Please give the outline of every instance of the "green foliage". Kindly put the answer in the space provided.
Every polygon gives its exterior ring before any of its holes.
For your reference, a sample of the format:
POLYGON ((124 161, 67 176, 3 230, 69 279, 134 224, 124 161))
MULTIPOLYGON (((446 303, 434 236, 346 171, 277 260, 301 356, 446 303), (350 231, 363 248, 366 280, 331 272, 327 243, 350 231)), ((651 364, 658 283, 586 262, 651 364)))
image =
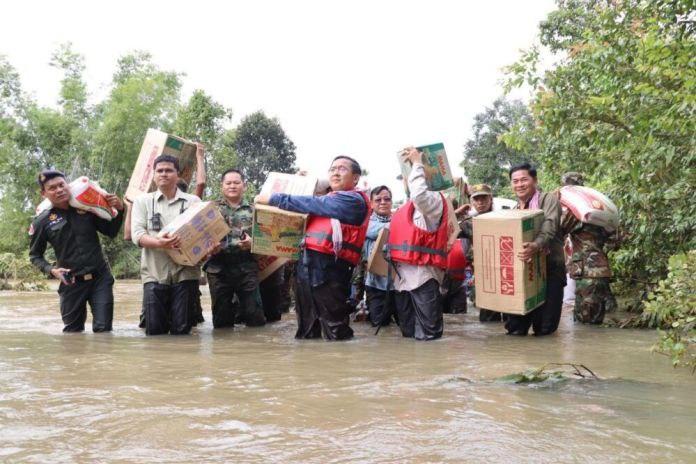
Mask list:
MULTIPOLYGON (((48 107, 40 105, 28 94, 23 92, 19 75, 4 56, 0 55, 0 253, 23 254, 28 248, 28 228, 36 205, 42 200, 35 176, 42 169, 51 167, 63 170, 70 177, 85 175, 99 182, 106 189, 121 195, 125 190, 147 129, 157 128, 206 144, 208 185, 214 197, 219 195, 219 174, 227 168, 235 166, 248 173, 256 185, 263 181, 268 170, 291 171, 295 160, 294 145, 286 136, 277 120, 268 118, 260 112, 245 118, 239 129, 228 127, 232 112, 201 90, 195 90, 187 102, 181 103, 182 75, 174 71, 159 69, 148 52, 136 51, 118 59, 108 93, 103 101, 92 102, 83 76, 85 71, 84 58, 68 44, 63 44, 52 55, 49 64, 61 72, 57 105, 48 107)), ((103 237, 105 254, 116 276, 136 277, 139 271, 139 252, 133 245, 120 239, 112 240, 103 237)), ((250 197, 255 192, 254 185, 250 185, 247 193, 250 197)))
POLYGON ((261 110, 245 117, 240 123, 236 130, 233 146, 239 160, 241 169, 249 183, 258 188, 262 185, 269 171, 288 172, 295 172, 294 163, 296 159, 294 143, 287 136, 276 118, 268 118, 261 110))
MULTIPOLYGON (((464 153, 465 157, 461 164, 466 174, 469 184, 485 183, 490 185, 497 196, 503 196, 509 193, 509 182, 507 172, 510 166, 526 161, 534 162, 533 155, 535 147, 526 147, 523 151, 503 143, 502 136, 513 130, 526 133, 533 130, 533 121, 529 109, 521 101, 510 101, 500 98, 495 101, 491 107, 476 115, 472 128, 474 137, 466 142, 464 153)), ((526 134, 517 133, 517 138, 526 134)))
POLYGON ((0 254, 0 290, 33 291, 44 290, 48 289, 45 276, 38 271, 35 267, 30 264, 27 252, 22 255, 18 256, 11 253, 4 253, 0 254))
POLYGON ((615 201, 622 214, 623 246, 612 256, 617 283, 637 295, 644 294, 666 275, 668 257, 695 248, 696 198, 696 47, 693 22, 683 21, 693 9, 692 1, 640 1, 558 0, 558 8, 541 25, 541 45, 557 55, 556 66, 542 74, 538 72, 538 47, 526 52, 520 61, 508 68, 508 88, 526 83, 535 89, 531 106, 535 124, 533 131, 512 130, 502 138, 507 144, 521 150, 536 146, 537 157, 544 171, 557 178, 566 170, 585 172, 588 185, 601 188, 615 201))
POLYGON ((696 276, 694 272, 696 268, 696 250, 692 250, 688 253, 671 256, 669 263, 669 271, 666 278, 662 280, 654 291, 648 296, 643 317, 650 326, 661 328, 659 341, 653 349, 669 356, 674 366, 687 366, 696 371, 696 276))

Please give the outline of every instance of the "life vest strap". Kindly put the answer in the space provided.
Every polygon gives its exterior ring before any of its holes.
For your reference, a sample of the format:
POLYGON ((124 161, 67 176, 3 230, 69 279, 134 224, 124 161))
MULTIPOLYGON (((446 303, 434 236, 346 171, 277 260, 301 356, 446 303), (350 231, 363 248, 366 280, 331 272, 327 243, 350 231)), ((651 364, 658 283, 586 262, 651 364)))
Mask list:
POLYGON ((404 252, 416 252, 428 254, 441 256, 447 258, 447 253, 445 251, 427 247, 416 245, 409 245, 406 241, 401 244, 388 244, 387 246, 388 250, 396 250, 404 252))

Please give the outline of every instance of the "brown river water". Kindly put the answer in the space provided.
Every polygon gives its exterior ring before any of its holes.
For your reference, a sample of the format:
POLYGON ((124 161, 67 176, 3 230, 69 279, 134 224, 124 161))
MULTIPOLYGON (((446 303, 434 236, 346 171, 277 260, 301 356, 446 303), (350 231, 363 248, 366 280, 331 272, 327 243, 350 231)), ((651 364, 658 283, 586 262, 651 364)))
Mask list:
POLYGON ((375 336, 365 323, 355 323, 356 338, 350 342, 294 341, 294 314, 285 315, 281 322, 264 327, 212 331, 207 290, 203 300, 206 321, 189 336, 146 337, 137 326, 141 297, 139 282, 118 282, 116 286, 115 330, 110 334, 62 334, 56 292, 0 293, 0 462, 196 462, 304 462, 308 463, 397 462, 522 462, 659 463, 696 462, 696 378, 687 371, 672 369, 667 359, 649 352, 656 332, 597 328, 575 325, 566 313, 558 334, 544 339, 506 337, 500 324, 480 324, 475 314, 446 316, 445 335, 440 341, 424 343, 402 338, 393 326, 375 336), (494 381, 499 376, 543 365, 548 362, 578 362, 589 366, 602 380, 582 380, 527 386, 494 381))

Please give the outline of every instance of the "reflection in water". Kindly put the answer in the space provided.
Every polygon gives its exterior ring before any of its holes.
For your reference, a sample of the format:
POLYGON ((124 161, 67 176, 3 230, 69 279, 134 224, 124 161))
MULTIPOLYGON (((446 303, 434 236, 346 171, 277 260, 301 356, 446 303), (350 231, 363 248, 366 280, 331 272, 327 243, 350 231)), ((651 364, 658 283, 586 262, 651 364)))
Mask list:
MULTIPOLYGON (((565 316, 559 335, 545 338, 507 338, 498 324, 479 325, 474 315, 447 316, 444 339, 424 344, 401 338, 393 326, 374 336, 366 325, 355 324, 357 339, 347 342, 295 341, 293 315, 265 328, 213 331, 209 320, 187 337, 145 337, 136 324, 140 307, 140 284, 119 282, 116 287, 117 307, 113 334, 62 334, 55 292, 0 295, 0 462, 80 462, 103 461, 148 462, 578 462, 692 462, 696 453, 693 437, 696 414, 693 398, 695 381, 686 371, 673 371, 665 360, 649 352, 655 333, 574 326, 565 316), (502 384, 492 380, 504 374, 542 365, 547 362, 578 362, 586 364, 605 380, 568 382, 539 387, 502 384)), ((210 308, 206 293, 203 307, 210 308)))

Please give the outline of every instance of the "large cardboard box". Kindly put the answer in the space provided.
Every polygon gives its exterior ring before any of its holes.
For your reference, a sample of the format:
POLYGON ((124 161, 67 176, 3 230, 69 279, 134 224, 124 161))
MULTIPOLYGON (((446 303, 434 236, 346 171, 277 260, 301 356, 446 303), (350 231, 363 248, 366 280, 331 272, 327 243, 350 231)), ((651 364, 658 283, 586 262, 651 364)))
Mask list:
MULTIPOLYGON (((307 215, 283 210, 269 206, 256 204, 252 232, 252 253, 260 255, 272 256, 294 260, 299 259, 300 243, 304 235, 306 225, 307 215)), ((317 184, 317 177, 303 176, 274 172, 270 172, 261 190, 261 194, 283 193, 295 195, 313 195, 317 184)))
POLYGON ((256 204, 255 208, 252 232, 252 253, 286 258, 294 260, 299 259, 300 243, 304 235, 308 215, 283 210, 270 206, 256 204))
MULTIPOLYGON (((440 143, 425 146, 417 147, 417 149, 423 152, 423 164, 425 169, 426 181, 430 190, 437 191, 446 190, 454 186, 454 181, 444 146, 445 145, 440 143)), ((408 179, 412 166, 410 162, 403 159, 401 152, 399 152, 398 159, 403 179, 408 179)))
POLYGON ((284 173, 270 172, 261 190, 261 194, 270 195, 273 193, 283 193, 295 195, 314 195, 317 182, 317 177, 309 176, 302 176, 284 173))
POLYGON ((153 163, 156 157, 163 154, 171 155, 178 158, 180 171, 179 177, 190 184, 195 166, 196 145, 192 142, 176 136, 167 134, 155 129, 148 129, 129 183, 125 196, 131 202, 139 195, 155 190, 153 180, 154 176, 153 163))
POLYGON ((522 243, 532 241, 539 231, 544 218, 543 210, 504 210, 492 212, 473 218, 473 236, 474 266, 476 293, 476 307, 512 314, 525 315, 545 302, 546 288, 546 255, 542 252, 538 253, 531 262, 525 263, 516 256, 522 248, 522 243))
POLYGON ((367 271, 373 274, 386 277, 388 273, 388 268, 389 264, 384 257, 383 250, 388 241, 389 233, 389 227, 384 227, 379 233, 368 258, 367 267, 367 271))
POLYGON ((230 229, 219 211, 218 206, 213 202, 196 202, 183 213, 161 230, 157 236, 161 236, 166 233, 178 235, 181 239, 181 246, 177 249, 166 249, 168 254, 176 263, 189 266, 194 266, 229 233, 230 229))

